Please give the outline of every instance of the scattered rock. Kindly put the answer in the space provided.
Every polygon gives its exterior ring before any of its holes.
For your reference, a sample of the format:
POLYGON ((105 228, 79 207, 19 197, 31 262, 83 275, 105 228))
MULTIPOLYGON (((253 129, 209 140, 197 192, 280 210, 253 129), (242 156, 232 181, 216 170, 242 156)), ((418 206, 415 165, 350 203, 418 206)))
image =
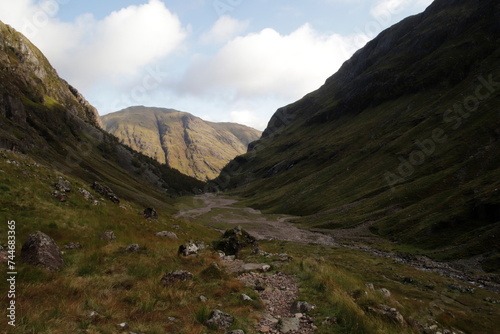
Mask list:
POLYGON ((40 266, 49 270, 60 270, 65 264, 61 252, 54 240, 45 234, 39 231, 30 235, 22 247, 21 252, 21 259, 25 262, 34 265, 40 266))
POLYGON ((129 328, 129 324, 125 322, 121 323, 116 325, 117 328, 122 330, 127 329, 129 328))
POLYGON ((232 330, 232 331, 225 333, 228 334, 244 334, 246 333, 242 330, 232 330))
POLYGON ((240 273, 251 272, 268 272, 271 268, 269 265, 265 264, 246 263, 242 265, 241 266, 239 271, 240 273))
POLYGON ((338 323, 337 320, 337 318, 333 317, 327 317, 322 323, 322 325, 334 325, 338 323))
POLYGON ((69 250, 76 249, 82 249, 83 247, 80 243, 76 242, 77 243, 72 242, 70 243, 65 244, 65 249, 71 249, 69 250))
POLYGON ((155 235, 160 237, 164 237, 177 240, 178 238, 178 237, 174 232, 162 231, 155 234, 155 235))
POLYGON ((373 283, 366 283, 365 286, 370 290, 375 291, 375 289, 373 283))
POLYGON ((189 242, 180 246, 177 253, 184 256, 197 255, 199 250, 199 246, 194 242, 193 241, 189 241, 189 242))
POLYGON ((156 210, 153 208, 146 208, 143 213, 144 218, 148 219, 152 219, 156 220, 158 219, 158 215, 156 210))
POLYGON ((380 288, 382 289, 376 290, 379 292, 385 296, 385 297, 389 298, 391 295, 390 291, 389 290, 385 288, 380 288))
POLYGON ((97 182, 94 182, 92 186, 93 189, 98 193, 104 196, 113 202, 113 203, 118 204, 120 203, 120 200, 108 186, 102 185, 97 182))
POLYGON ((206 303, 208 300, 208 298, 202 295, 198 297, 200 298, 199 299, 202 303, 206 303))
POLYGON ((205 325, 210 328, 222 329, 226 329, 230 327, 234 321, 234 318, 230 315, 219 310, 213 310, 209 316, 209 320, 206 321, 205 325))
POLYGON ((103 240, 110 242, 114 242, 112 241, 116 240, 116 236, 113 231, 106 231, 102 233, 101 232, 100 239, 103 240))
POLYGON ((316 306, 303 301, 297 301, 292 304, 291 311, 293 313, 307 313, 315 309, 317 307, 316 306))
POLYGON ((241 296, 240 296, 243 301, 252 301, 253 299, 247 295, 245 294, 241 294, 241 296))
POLYGON ((376 308, 368 307, 368 311, 378 314, 381 316, 386 318, 402 326, 406 326, 406 322, 403 316, 394 308, 388 307, 390 306, 379 304, 376 308))
POLYGON ((500 304, 500 301, 498 300, 493 299, 489 297, 485 298, 484 297, 484 301, 485 301, 489 303, 496 304, 500 304))
POLYGON ((291 318, 284 318, 280 319, 278 326, 279 330, 283 333, 287 333, 293 331, 298 331, 300 328, 300 319, 295 317, 291 318))
POLYGON ((132 244, 128 245, 125 249, 126 252, 138 252, 140 250, 140 246, 137 244, 132 244))
POLYGON ((222 237, 217 243, 215 248, 222 251, 228 255, 237 255, 243 248, 248 247, 252 247, 256 253, 258 250, 258 245, 256 239, 247 232, 239 226, 233 229, 228 230, 224 233, 222 237))
POLYGON ((94 311, 92 311, 91 313, 90 311, 89 318, 92 323, 93 321, 93 323, 98 321, 101 320, 102 317, 101 316, 98 312, 94 311))
POLYGON ((63 193, 71 192, 71 184, 69 181, 65 180, 60 176, 59 178, 58 176, 58 180, 54 185, 55 190, 60 192, 63 193))
POLYGON ((193 274, 187 271, 181 270, 176 270, 178 271, 171 272, 166 274, 161 280, 162 283, 166 286, 174 284, 178 282, 185 282, 193 279, 193 274))
POLYGON ((55 190, 52 192, 52 196, 59 200, 61 202, 66 202, 68 198, 66 194, 66 193, 58 191, 59 190, 55 190))
POLYGON ((470 294, 474 293, 475 289, 470 287, 465 286, 457 284, 451 284, 447 287, 449 287, 449 289, 461 292, 462 293, 470 293, 470 294))
POLYGON ((94 205, 99 205, 99 203, 89 191, 83 188, 79 188, 79 191, 86 200, 90 202, 94 205))

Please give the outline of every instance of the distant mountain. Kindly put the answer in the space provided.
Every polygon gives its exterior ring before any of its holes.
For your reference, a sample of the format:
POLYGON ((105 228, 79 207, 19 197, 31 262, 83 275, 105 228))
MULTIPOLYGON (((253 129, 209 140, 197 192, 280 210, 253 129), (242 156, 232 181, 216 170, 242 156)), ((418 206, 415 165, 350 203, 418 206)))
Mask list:
POLYGON ((188 113, 170 109, 156 108, 137 106, 103 116, 102 121, 106 130, 119 138, 122 143, 162 163, 166 163, 185 174, 204 181, 217 177, 222 169, 230 160, 239 155, 246 153, 248 144, 260 138, 261 132, 243 125, 231 123, 214 123, 205 121, 188 113))
POLYGON ((75 88, 59 77, 56 71, 42 53, 29 40, 9 26, 0 23, 0 148, 11 150, 27 154, 63 173, 72 175, 89 183, 96 181, 103 182, 115 190, 119 196, 135 199, 141 203, 164 205, 166 195, 176 195, 195 192, 203 188, 203 183, 182 174, 118 143, 115 138, 104 131, 98 113, 75 88))
POLYGON ((500 250, 500 2, 496 0, 435 0, 424 13, 408 18, 386 30, 356 53, 322 87, 294 103, 278 110, 272 118, 261 139, 252 145, 252 151, 233 160, 212 185, 216 189, 240 189, 239 193, 247 198, 247 203, 269 212, 283 212, 303 216, 303 226, 326 229, 352 227, 367 223, 372 232, 421 250, 443 250, 431 255, 443 258, 463 257, 483 253, 496 254, 500 250))

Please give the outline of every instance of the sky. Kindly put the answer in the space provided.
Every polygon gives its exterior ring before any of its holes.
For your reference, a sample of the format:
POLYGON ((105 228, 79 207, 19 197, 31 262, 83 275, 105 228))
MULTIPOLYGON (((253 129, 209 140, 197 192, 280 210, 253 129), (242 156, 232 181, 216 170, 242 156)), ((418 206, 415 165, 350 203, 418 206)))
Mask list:
POLYGON ((0 20, 24 34, 42 51, 61 76, 80 91, 102 115, 136 105, 170 108, 191 113, 206 120, 218 122, 236 122, 263 130, 276 109, 294 102, 318 88, 355 52, 385 29, 406 17, 422 12, 433 0, 299 0, 32 0, 0 0, 0 20))

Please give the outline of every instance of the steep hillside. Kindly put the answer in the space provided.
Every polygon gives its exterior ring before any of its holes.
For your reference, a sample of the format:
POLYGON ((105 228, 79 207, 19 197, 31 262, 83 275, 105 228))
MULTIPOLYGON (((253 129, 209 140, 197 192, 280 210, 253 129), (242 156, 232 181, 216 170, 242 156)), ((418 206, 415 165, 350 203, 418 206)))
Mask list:
POLYGON ((106 130, 119 138, 122 143, 162 163, 166 163, 185 174, 204 181, 217 177, 222 169, 231 159, 246 152, 249 143, 260 138, 261 132, 242 125, 231 123, 217 123, 207 122, 190 114, 170 109, 142 107, 133 107, 114 113, 103 116, 102 121, 106 130))
POLYGON ((115 190, 120 197, 132 198, 146 204, 161 206, 165 205, 165 194, 176 195, 203 188, 203 184, 153 160, 118 143, 117 139, 102 130, 99 116, 96 111, 77 90, 59 77, 46 58, 30 41, 10 27, 0 22, 0 123, 0 148, 16 151, 27 154, 42 163, 50 164, 54 168, 67 175, 73 175, 89 183, 96 181, 103 182, 115 190))
POLYGON ((500 249, 500 113, 500 5, 499 1, 449 0, 436 0, 424 13, 410 17, 383 32, 354 55, 320 88, 295 103, 278 110, 271 120, 261 140, 252 145, 252 151, 233 160, 213 184, 214 189, 230 189, 247 198, 247 203, 270 212, 285 212, 305 217, 299 221, 305 226, 324 229, 344 228, 368 224, 372 232, 411 247, 415 251, 423 251, 440 258, 464 257, 482 253, 497 254, 500 249))

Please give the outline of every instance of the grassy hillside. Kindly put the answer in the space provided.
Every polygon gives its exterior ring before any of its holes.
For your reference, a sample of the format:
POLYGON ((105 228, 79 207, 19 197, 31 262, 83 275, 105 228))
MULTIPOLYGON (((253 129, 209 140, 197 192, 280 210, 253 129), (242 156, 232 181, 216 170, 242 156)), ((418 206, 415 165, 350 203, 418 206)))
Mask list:
POLYGON ((162 163, 166 163, 185 174, 203 181, 216 178, 224 166, 233 158, 246 152, 249 143, 260 138, 261 132, 242 125, 231 123, 219 123, 207 122, 199 118, 187 113, 169 109, 144 107, 132 107, 124 110, 103 116, 102 121, 106 130, 119 138, 122 143, 162 163))
POLYGON ((232 161, 214 184, 215 189, 234 188, 234 192, 248 199, 246 203, 269 212, 289 213, 305 217, 299 221, 304 226, 323 229, 345 228, 370 223, 372 232, 440 258, 466 257, 482 253, 497 254, 500 249, 500 191, 500 158, 499 154, 500 120, 498 110, 500 103, 500 33, 498 22, 499 4, 495 1, 449 1, 437 0, 422 14, 407 19, 385 31, 359 51, 321 88, 295 103, 278 110, 254 150, 232 161))

